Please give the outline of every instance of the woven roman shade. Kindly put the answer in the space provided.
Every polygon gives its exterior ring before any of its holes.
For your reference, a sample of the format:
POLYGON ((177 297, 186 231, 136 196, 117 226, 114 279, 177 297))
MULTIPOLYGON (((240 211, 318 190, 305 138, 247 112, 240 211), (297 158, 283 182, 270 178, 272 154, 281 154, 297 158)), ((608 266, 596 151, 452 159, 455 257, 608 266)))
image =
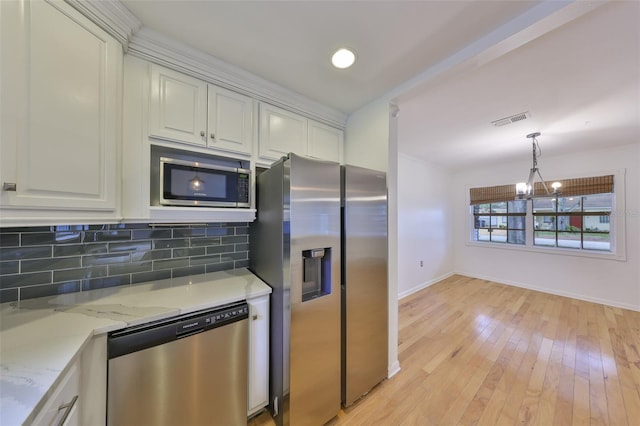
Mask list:
MULTIPOLYGON (((614 175, 603 176, 567 179, 559 181, 562 185, 560 189, 561 196, 571 196, 586 195, 604 193, 612 193, 614 190, 614 175)), ((470 189, 470 204, 472 205, 510 201, 515 199, 515 184, 473 188, 470 189)), ((541 195, 545 194, 545 189, 541 182, 535 182, 534 194, 541 195)), ((547 181, 547 187, 552 190, 551 185, 553 181, 547 181)))
MULTIPOLYGON (((614 190, 614 175, 606 175, 595 177, 579 178, 560 180, 563 186, 559 189, 562 196, 566 197, 571 196, 585 195, 607 193, 612 193, 614 190)), ((544 194, 544 188, 536 182, 536 194, 544 194)), ((548 182, 549 189, 551 190, 550 182, 548 182)))
POLYGON ((470 205, 491 203, 514 200, 515 198, 515 184, 511 184, 507 185, 503 185, 488 187, 470 188, 470 205))

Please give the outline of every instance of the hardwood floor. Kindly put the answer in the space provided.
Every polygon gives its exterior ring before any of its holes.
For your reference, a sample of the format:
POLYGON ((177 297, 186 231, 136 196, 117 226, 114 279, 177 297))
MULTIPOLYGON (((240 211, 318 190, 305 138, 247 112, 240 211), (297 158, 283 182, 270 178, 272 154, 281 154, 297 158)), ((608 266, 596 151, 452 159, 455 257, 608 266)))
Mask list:
MULTIPOLYGON (((399 356, 401 371, 392 378, 383 382, 351 407, 342 410, 328 425, 509 425, 520 424, 551 425, 640 425, 640 313, 456 275, 401 300, 399 306, 399 356)), ((267 413, 249 422, 251 426, 261 426, 274 424, 267 413)))

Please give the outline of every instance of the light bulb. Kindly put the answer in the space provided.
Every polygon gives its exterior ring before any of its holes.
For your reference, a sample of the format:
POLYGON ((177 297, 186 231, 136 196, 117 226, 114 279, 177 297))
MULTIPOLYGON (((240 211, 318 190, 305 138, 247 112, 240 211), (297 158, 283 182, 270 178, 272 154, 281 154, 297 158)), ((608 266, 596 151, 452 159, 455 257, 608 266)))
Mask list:
POLYGON ((205 182, 196 175, 194 178, 189 181, 189 188, 193 191, 200 191, 203 187, 205 182))
POLYGON ((523 182, 521 182, 516 184, 516 194, 520 195, 524 195, 527 191, 528 186, 527 183, 523 182))
POLYGON ((337 68, 344 69, 350 67, 355 61, 355 54, 350 50, 345 48, 341 48, 334 53, 331 59, 332 64, 337 68))

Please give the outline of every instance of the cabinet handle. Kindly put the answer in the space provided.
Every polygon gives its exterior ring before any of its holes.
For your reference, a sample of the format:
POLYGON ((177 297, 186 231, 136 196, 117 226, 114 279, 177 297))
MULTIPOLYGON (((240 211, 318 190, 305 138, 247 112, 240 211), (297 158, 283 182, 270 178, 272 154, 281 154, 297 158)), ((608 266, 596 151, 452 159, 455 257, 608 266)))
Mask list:
POLYGON ((254 321, 258 319, 258 315, 253 315, 252 318, 253 322, 254 321))
POLYGON ((3 185, 2 189, 5 191, 15 191, 17 190, 17 186, 16 183, 4 182, 3 185))
POLYGON ((65 411, 62 417, 58 423, 57 426, 63 426, 65 422, 71 411, 77 401, 79 395, 75 395, 69 403, 63 404, 58 408, 58 411, 62 410, 66 410, 65 411))
POLYGON ((201 137, 204 137, 205 136, 205 132, 203 131, 201 131, 200 134, 201 137))
POLYGON ((211 133, 210 136, 211 139, 215 139, 215 134, 213 133, 211 133))

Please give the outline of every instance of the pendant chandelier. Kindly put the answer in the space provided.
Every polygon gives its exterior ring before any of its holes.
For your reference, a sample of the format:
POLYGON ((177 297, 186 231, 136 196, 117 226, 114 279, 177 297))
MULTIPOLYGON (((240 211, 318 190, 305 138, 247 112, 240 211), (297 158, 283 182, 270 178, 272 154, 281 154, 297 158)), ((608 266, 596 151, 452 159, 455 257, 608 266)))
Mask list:
POLYGON ((551 184, 552 190, 551 192, 540 173, 537 162, 539 156, 541 156, 541 150, 536 138, 542 134, 538 132, 527 134, 526 137, 532 140, 533 162, 527 182, 521 182, 516 184, 516 199, 529 199, 545 197, 552 197, 560 194, 559 188, 561 187, 561 182, 554 182, 551 184), (535 194, 535 181, 537 175, 546 193, 542 194, 535 194))

